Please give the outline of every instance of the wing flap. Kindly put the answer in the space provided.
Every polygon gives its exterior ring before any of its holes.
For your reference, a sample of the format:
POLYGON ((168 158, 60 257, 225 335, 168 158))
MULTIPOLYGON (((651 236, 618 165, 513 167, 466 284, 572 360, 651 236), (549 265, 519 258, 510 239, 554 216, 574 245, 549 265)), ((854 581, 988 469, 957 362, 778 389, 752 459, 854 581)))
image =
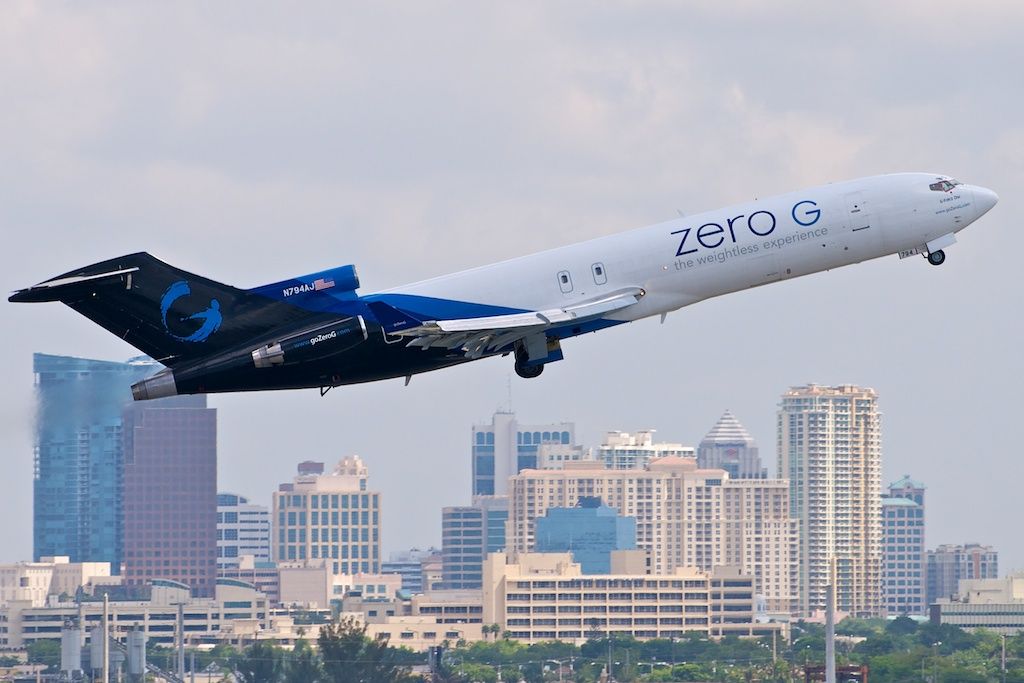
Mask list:
POLYGON ((524 338, 560 324, 589 320, 635 304, 646 294, 642 288, 636 287, 617 291, 596 299, 561 308, 473 318, 421 321, 393 307, 381 302, 369 303, 371 309, 381 322, 388 334, 410 338, 408 346, 426 349, 431 348, 460 349, 469 358, 478 358, 486 354, 506 347, 524 338))
POLYGON ((522 313, 476 318, 459 319, 434 321, 440 330, 444 332, 459 332, 494 329, 505 329, 521 327, 528 327, 549 324, 543 316, 543 312, 528 312, 522 313))

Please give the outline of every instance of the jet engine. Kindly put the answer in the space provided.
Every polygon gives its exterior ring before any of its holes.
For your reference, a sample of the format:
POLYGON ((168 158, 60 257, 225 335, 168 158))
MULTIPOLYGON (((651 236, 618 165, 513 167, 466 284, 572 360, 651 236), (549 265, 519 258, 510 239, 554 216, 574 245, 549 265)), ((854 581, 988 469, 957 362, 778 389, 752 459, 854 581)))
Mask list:
POLYGON ((292 333, 277 341, 259 347, 250 353, 255 367, 260 369, 319 359, 348 349, 366 340, 368 336, 363 316, 356 316, 312 327, 292 333))
POLYGON ((235 349, 200 359, 192 363, 166 368, 153 376, 132 385, 134 400, 147 400, 177 395, 181 393, 202 393, 218 391, 235 391, 259 388, 266 386, 287 386, 295 371, 289 368, 308 362, 327 359, 357 346, 368 338, 366 323, 361 314, 324 322, 322 317, 318 322, 280 331, 269 339, 265 338, 254 350, 251 346, 235 349))

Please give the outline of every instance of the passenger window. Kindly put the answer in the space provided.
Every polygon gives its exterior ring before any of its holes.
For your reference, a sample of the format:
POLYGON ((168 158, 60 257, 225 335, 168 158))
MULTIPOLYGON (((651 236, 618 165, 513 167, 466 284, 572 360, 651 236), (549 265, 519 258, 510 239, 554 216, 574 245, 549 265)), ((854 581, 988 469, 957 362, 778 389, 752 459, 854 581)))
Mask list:
POLYGON ((607 275, 603 263, 600 262, 592 264, 592 273, 595 284, 602 285, 607 282, 607 275))
POLYGON ((569 271, 560 271, 557 276, 560 289, 563 293, 569 293, 572 291, 573 287, 569 271))

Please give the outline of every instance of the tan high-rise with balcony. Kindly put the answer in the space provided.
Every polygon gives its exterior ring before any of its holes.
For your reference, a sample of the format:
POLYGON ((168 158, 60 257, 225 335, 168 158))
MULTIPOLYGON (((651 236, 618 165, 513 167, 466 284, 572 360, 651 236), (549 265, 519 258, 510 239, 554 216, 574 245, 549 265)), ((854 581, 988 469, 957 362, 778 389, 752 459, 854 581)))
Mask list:
POLYGON ((683 567, 695 567, 707 572, 723 566, 737 566, 756 577, 756 591, 765 597, 769 612, 789 612, 795 608, 797 556, 796 526, 789 513, 789 483, 777 480, 731 480, 723 469, 699 469, 694 458, 666 457, 651 461, 644 469, 606 469, 602 462, 568 462, 562 470, 526 470, 509 479, 510 505, 507 539, 508 549, 518 552, 534 551, 534 522, 553 507, 574 507, 581 497, 596 497, 623 515, 634 517, 637 523, 637 548, 649 552, 652 573, 669 573, 683 567))
POLYGON ((881 590, 881 416, 878 410, 878 398, 875 390, 849 385, 829 387, 810 385, 792 388, 782 396, 778 414, 778 477, 789 479, 791 514, 799 522, 800 550, 800 611, 806 613, 824 608, 830 560, 835 559, 837 571, 836 604, 838 610, 858 616, 878 616, 882 613, 881 590))

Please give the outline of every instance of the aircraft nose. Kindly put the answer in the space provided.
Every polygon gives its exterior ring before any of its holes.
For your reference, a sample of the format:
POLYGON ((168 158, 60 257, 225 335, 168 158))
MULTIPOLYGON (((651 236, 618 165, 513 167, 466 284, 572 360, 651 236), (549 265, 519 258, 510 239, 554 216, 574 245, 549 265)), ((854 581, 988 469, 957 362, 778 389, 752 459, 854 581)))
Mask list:
POLYGON ((993 191, 984 187, 974 186, 973 192, 978 213, 977 214, 979 218, 993 208, 999 200, 998 195, 993 191))

